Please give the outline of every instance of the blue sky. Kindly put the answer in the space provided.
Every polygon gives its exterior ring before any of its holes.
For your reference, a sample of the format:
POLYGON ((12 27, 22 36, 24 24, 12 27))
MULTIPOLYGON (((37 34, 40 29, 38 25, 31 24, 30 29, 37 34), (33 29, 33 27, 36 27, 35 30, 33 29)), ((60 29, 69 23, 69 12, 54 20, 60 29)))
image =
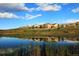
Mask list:
POLYGON ((75 22, 79 21, 79 4, 77 3, 69 3, 71 4, 67 3, 0 3, 0 29, 8 29, 17 28, 23 26, 32 25, 36 24, 51 23, 60 23, 58 24, 66 23, 75 22))

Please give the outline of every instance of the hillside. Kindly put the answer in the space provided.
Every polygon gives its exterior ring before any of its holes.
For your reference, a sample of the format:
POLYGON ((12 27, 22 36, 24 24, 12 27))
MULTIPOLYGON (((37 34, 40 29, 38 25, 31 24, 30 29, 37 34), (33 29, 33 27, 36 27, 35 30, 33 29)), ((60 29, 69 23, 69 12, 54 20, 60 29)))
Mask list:
MULTIPOLYGON (((18 36, 19 37, 33 36, 34 37, 34 36, 79 36, 79 22, 76 22, 76 23, 68 23, 68 24, 58 24, 58 26, 55 27, 55 24, 51 24, 54 25, 53 27, 49 26, 49 27, 46 27, 47 25, 45 24, 40 25, 41 27, 37 27, 33 25, 33 26, 30 27, 21 27, 21 28, 17 28, 17 29, 11 29, 11 30, 0 30, 0 36, 16 36, 16 37, 18 36), (45 26, 45 27, 44 27, 45 26)), ((48 24, 49 25, 49 24, 48 24)), ((57 24, 56 24, 57 25, 57 24)), ((39 26, 39 25, 38 25, 39 26)))

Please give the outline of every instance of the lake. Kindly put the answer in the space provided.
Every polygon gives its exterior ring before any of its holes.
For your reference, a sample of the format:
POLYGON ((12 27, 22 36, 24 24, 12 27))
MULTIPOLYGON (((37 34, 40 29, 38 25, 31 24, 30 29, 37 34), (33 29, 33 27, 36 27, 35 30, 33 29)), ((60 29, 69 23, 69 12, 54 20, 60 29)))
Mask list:
POLYGON ((31 38, 33 37, 27 38, 22 38, 8 37, 0 37, 0 56, 79 56, 79 37, 37 37, 31 38))

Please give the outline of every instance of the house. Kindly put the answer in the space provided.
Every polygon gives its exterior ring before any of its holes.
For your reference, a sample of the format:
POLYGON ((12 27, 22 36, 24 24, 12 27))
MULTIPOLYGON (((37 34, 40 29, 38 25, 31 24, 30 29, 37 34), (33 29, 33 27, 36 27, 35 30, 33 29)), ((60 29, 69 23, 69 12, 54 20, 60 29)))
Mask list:
POLYGON ((47 23, 39 26, 41 27, 39 28, 48 28, 46 29, 54 28, 58 28, 58 24, 51 24, 47 23))
POLYGON ((48 24, 44 24, 43 23, 42 28, 48 28, 46 29, 54 28, 54 24, 52 24, 46 23, 48 24))
POLYGON ((59 26, 59 24, 54 23, 56 24, 45 23, 47 24, 37 25, 33 25, 32 28, 35 29, 52 29, 60 27, 59 26))

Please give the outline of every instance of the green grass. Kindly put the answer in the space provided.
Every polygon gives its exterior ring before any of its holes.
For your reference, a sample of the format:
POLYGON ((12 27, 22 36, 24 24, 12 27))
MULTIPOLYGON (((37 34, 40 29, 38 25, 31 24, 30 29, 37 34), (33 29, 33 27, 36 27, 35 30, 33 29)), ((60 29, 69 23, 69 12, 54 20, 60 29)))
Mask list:
POLYGON ((16 29, 10 30, 0 31, 0 36, 5 36, 18 37, 37 37, 35 36, 39 37, 40 35, 40 37, 53 36, 58 36, 62 37, 66 36, 66 37, 70 36, 74 37, 72 36, 79 36, 79 28, 58 28, 54 29, 16 29))

